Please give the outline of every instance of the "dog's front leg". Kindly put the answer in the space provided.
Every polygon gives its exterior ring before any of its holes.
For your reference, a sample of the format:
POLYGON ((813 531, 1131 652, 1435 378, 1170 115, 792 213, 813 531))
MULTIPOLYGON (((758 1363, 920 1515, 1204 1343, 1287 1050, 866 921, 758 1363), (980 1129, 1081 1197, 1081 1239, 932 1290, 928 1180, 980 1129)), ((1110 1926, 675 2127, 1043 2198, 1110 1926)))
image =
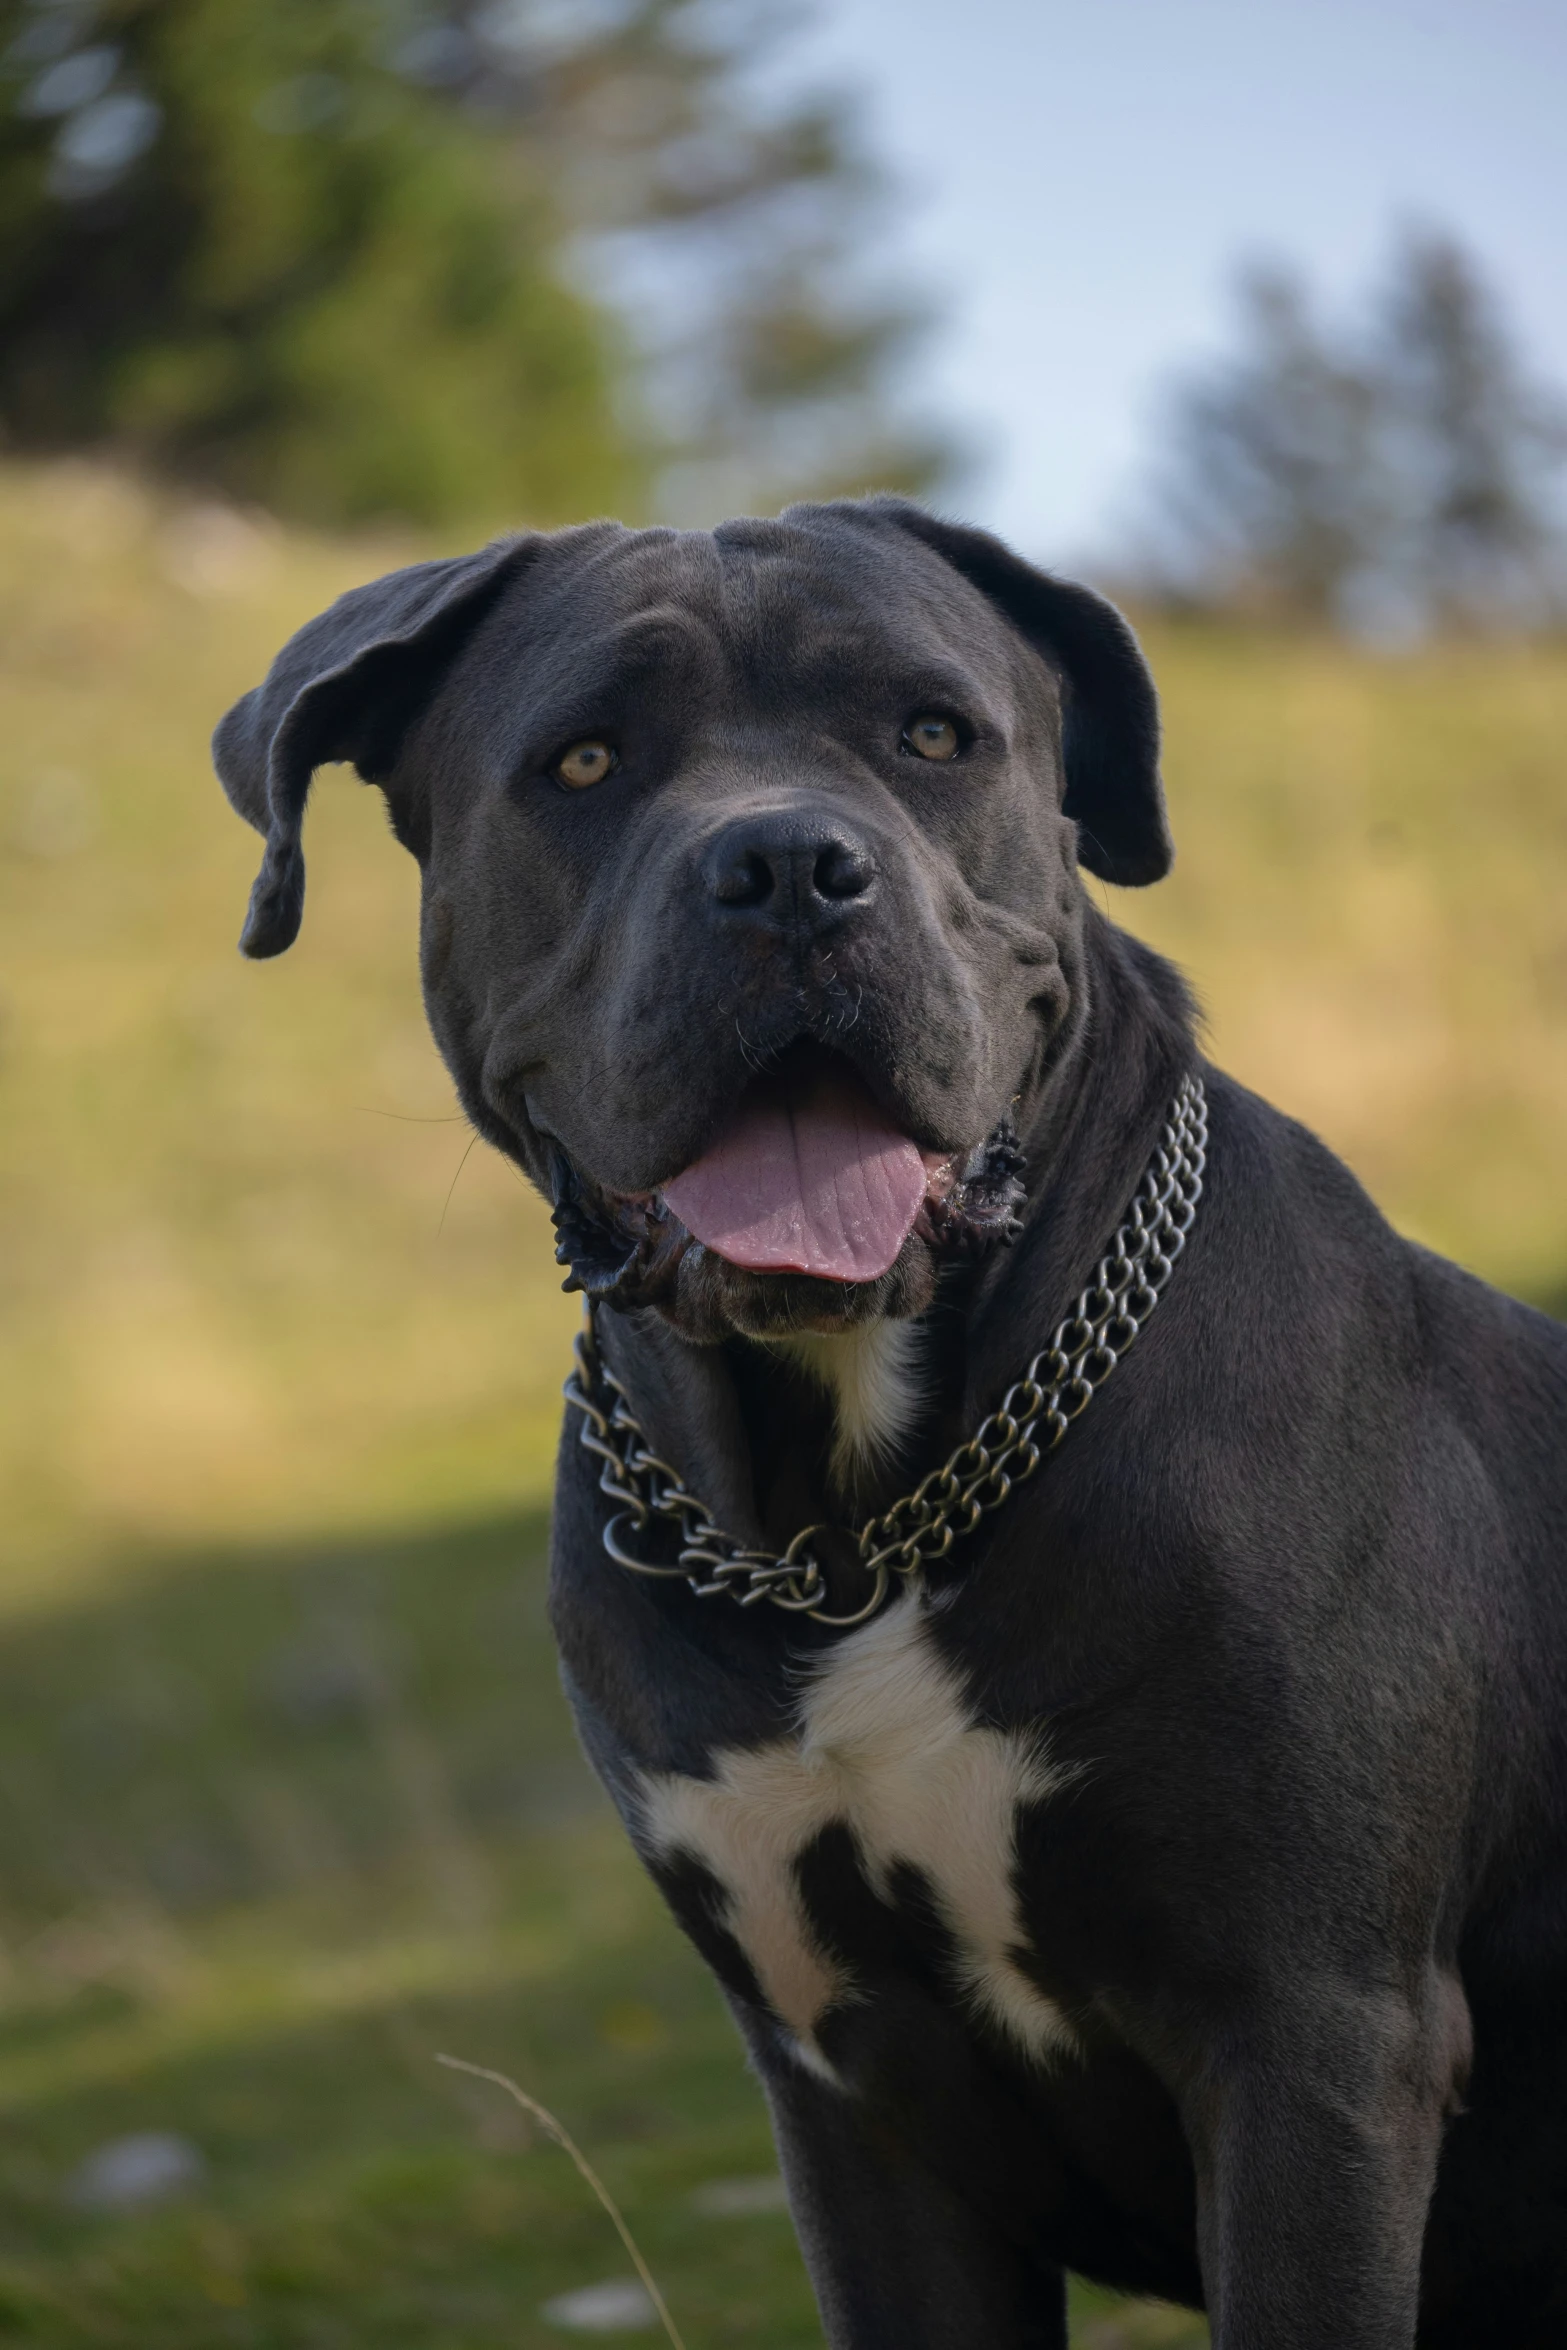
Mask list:
POLYGON ((1421 2252, 1447 2100, 1454 2089, 1446 2035, 1433 2032, 1398 2001, 1383 1996, 1313 2022, 1297 2013, 1231 2045, 1187 2105, 1187 2124, 1197 2168, 1199 2250, 1215 2350, 1410 2350, 1416 2339, 1421 2252))
POLYGON ((963 2196, 866 2108, 854 2091, 820 2081, 777 2050, 773 2033, 742 2018, 767 2091, 794 2220, 831 2350, 1037 2350, 1067 2350, 1065 2281, 1060 2269, 1027 2256, 983 2208, 983 2194, 963 2196))

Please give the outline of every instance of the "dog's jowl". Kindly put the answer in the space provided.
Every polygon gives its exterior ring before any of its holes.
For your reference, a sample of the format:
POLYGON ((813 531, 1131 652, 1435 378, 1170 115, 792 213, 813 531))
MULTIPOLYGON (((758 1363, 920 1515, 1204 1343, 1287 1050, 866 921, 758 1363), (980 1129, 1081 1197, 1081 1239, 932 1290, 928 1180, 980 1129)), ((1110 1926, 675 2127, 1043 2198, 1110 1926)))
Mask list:
POLYGON ((793 2208, 830 2340, 842 2350, 1062 2350, 1065 2271, 1208 2308, 1219 2350, 1558 2350, 1567 2340, 1567 1332, 1400 1239, 1315 1139, 1201 1061, 1181 979, 1098 911, 1082 878, 1155 883, 1170 864, 1153 683, 1120 616, 982 535, 876 499, 684 534, 590 525, 392 574, 308 624, 216 733, 218 773, 267 844, 243 940, 260 957, 289 946, 304 913, 303 815, 314 769, 341 760, 378 785, 423 874, 422 961, 428 1015, 470 1118, 551 1200, 563 1266, 589 1303, 559 1463, 552 1614, 583 1739, 648 1867, 724 1986, 770 2101, 793 2208))

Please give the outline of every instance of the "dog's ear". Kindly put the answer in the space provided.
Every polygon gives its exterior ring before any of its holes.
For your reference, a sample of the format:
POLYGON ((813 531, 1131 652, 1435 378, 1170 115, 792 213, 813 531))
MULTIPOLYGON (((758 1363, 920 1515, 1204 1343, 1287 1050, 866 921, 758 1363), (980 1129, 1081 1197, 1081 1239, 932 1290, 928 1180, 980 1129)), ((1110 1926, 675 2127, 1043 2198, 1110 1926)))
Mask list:
MULTIPOLYGON (((214 731, 213 765, 234 807, 267 838, 240 943, 246 956, 275 956, 293 943, 301 924, 305 874, 300 832, 313 772, 323 762, 350 761, 366 782, 385 782, 395 765, 402 738, 432 691, 443 667, 502 587, 528 559, 536 541, 521 537, 495 543, 471 556, 418 564, 351 591, 299 630, 278 655, 263 683, 231 708, 214 731)), ((392 802, 393 823, 406 845, 417 846, 417 818, 392 802)))
POLYGON ((1038 571, 985 531, 941 521, 902 499, 876 498, 867 507, 933 548, 998 607, 1026 639, 1048 657, 1064 681, 1064 813, 1079 825, 1079 861, 1102 879, 1124 886, 1152 883, 1168 873, 1174 856, 1159 771, 1159 716, 1154 684, 1131 629, 1119 611, 1091 590, 1038 571))

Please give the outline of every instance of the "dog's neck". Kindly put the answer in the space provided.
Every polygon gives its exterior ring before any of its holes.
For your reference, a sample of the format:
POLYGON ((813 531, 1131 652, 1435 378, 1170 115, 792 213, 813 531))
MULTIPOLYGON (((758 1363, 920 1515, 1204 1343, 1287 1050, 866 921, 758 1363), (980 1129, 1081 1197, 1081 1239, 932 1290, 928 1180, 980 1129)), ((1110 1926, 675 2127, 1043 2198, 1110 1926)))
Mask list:
POLYGON ((734 1536, 781 1548, 802 1526, 826 1518, 852 1523, 895 1498, 967 1434, 1042 1345, 1091 1272, 1141 1177, 1181 1076, 1195 1061, 1190 998, 1172 967, 1090 910, 1086 914, 1074 1021, 1025 1079, 1016 1108, 1027 1164, 1028 1203, 1019 1240, 978 1266, 955 1266, 943 1275, 936 1301, 917 1322, 881 1322, 835 1337, 807 1335, 698 1348, 676 1337, 654 1311, 601 1316, 612 1357, 656 1443, 734 1536))

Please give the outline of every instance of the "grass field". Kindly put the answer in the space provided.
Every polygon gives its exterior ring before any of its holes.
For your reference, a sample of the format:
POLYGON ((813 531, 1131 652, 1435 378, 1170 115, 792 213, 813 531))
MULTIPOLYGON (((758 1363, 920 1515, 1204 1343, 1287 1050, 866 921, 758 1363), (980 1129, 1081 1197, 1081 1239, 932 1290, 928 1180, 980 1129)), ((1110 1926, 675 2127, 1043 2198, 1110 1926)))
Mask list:
MULTIPOLYGON (((413 970, 414 875, 367 793, 328 777, 311 820, 311 899, 300 947, 259 969, 232 951, 258 844, 228 813, 204 763, 209 724, 294 625, 343 586, 421 548, 313 542, 217 511, 170 506, 103 472, 0 471, 0 2045, 0 2342, 168 2350, 487 2350, 565 2340, 537 2311, 552 2294, 625 2272, 624 2254, 568 2164, 495 2092, 434 2065, 439 2049, 502 2068, 560 2112, 619 2194, 692 2347, 819 2340, 787 2220, 771 2211, 708 2216, 699 2189, 770 2169, 765 2121, 716 1998, 641 1882, 571 1746, 542 1617, 542 1530, 559 1381, 576 1312, 558 1293, 543 1211, 511 1171, 469 1140, 423 1030, 413 970), (145 2129, 178 2132, 204 2164, 181 2197, 116 2214, 83 2209, 71 2181, 95 2147, 145 2129)), ((1544 1304, 1567 1297, 1567 651, 1473 646, 1382 659, 1327 645, 1159 625, 1147 633, 1165 695, 1179 872, 1163 890, 1114 909, 1184 960, 1205 997, 1216 1056, 1325 1133, 1403 1227, 1544 1304)), ((1082 2298, 1078 2339, 1101 2347, 1200 2341, 1186 2319, 1082 2298)))

